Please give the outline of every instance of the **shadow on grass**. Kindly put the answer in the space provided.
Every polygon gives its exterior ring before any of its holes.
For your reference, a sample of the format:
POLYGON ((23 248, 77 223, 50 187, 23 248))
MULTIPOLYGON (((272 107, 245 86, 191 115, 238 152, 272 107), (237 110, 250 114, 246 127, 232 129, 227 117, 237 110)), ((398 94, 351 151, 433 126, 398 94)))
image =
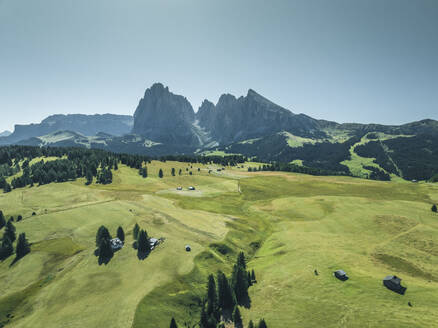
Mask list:
POLYGON ((146 252, 143 252, 137 251, 137 256, 139 260, 143 260, 147 258, 151 252, 150 251, 146 252))

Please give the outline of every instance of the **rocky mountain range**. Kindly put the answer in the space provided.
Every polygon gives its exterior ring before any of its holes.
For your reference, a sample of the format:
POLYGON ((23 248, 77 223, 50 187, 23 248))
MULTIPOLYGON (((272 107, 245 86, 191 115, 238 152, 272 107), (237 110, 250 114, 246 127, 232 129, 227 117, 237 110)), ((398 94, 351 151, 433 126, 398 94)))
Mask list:
POLYGON ((303 114, 297 114, 272 102, 250 88, 246 96, 236 97, 230 94, 223 94, 215 104, 205 99, 196 113, 188 100, 183 96, 174 94, 161 83, 156 83, 146 90, 137 107, 133 117, 120 115, 52 115, 38 124, 16 125, 13 134, 0 138, 0 144, 15 144, 41 146, 74 146, 106 149, 112 151, 152 155, 217 153, 218 154, 237 153, 262 161, 292 162, 301 165, 361 176, 399 176, 409 179, 425 179, 438 171, 438 121, 427 120, 396 126, 373 124, 339 123, 315 119, 303 114))
POLYGON ((100 132, 106 133, 116 136, 120 136, 131 132, 133 125, 133 117, 126 115, 116 115, 110 114, 98 115, 87 115, 77 114, 61 115, 51 115, 39 123, 35 124, 22 125, 16 124, 13 133, 0 139, 0 144, 11 144, 35 137, 43 136, 52 133, 65 130, 74 132, 88 136, 93 136, 100 132))

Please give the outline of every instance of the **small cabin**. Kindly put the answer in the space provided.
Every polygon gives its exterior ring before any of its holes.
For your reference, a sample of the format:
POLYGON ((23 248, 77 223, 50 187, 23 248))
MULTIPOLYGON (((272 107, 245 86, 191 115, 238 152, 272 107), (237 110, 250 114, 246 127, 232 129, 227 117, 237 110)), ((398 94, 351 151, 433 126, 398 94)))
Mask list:
POLYGON ((152 251, 159 243, 159 240, 155 238, 150 238, 149 241, 150 247, 152 251))
POLYGON ((119 238, 114 238, 110 240, 111 248, 114 250, 118 250, 122 248, 124 244, 123 243, 119 238))
POLYGON ((191 246, 190 245, 186 245, 185 248, 186 251, 189 252, 191 251, 191 246))
POLYGON ((389 289, 393 291, 402 295, 404 295, 405 292, 407 288, 402 286, 401 283, 401 279, 398 277, 394 275, 389 275, 383 279, 383 285, 389 289))
POLYGON ((345 272, 346 271, 340 270, 338 270, 334 272, 334 276, 338 279, 342 281, 345 281, 349 279, 349 278, 345 272))
POLYGON ((187 188, 189 189, 187 190, 195 190, 195 187, 191 186, 187 188))

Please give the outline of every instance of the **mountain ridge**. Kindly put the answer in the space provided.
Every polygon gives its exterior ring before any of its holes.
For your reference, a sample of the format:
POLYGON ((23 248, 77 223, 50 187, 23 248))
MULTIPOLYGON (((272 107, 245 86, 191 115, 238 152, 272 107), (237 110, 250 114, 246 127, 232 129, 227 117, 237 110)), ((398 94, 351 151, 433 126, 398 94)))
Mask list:
POLYGON ((334 171, 366 177, 371 174, 370 167, 380 170, 379 176, 397 175, 409 179, 425 179, 438 171, 438 150, 433 145, 438 142, 438 121, 427 119, 400 125, 344 123, 316 119, 304 114, 297 114, 273 102, 251 89, 243 96, 237 97, 228 93, 221 95, 216 104, 205 99, 196 113, 186 97, 173 93, 161 83, 156 83, 147 89, 138 104, 133 116, 112 115, 51 115, 40 123, 24 126, 18 125, 9 137, 0 137, 0 144, 14 144, 40 146, 60 146, 98 148, 116 152, 134 153, 155 156, 181 154, 226 153, 237 153, 263 162, 275 161, 300 163, 305 166, 334 171), (403 168, 396 173, 390 161, 403 168), (82 122, 79 128, 77 122, 82 122))

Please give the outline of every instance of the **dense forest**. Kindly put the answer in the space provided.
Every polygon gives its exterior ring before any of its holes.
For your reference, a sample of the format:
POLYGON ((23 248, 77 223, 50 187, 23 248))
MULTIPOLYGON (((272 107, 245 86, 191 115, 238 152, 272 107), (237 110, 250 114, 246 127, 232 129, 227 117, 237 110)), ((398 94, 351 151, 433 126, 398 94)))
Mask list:
POLYGON ((343 143, 335 143, 325 142, 313 144, 309 143, 299 147, 288 147, 287 142, 287 136, 280 134, 275 134, 265 138, 253 141, 253 142, 233 144, 222 149, 232 153, 239 153, 249 157, 254 156, 256 161, 265 162, 272 162, 287 163, 296 160, 302 160, 304 166, 321 170, 321 171, 327 171, 341 173, 345 175, 350 175, 349 167, 340 164, 342 161, 350 159, 350 147, 361 140, 361 135, 353 137, 343 143))
POLYGON ((400 137, 383 141, 371 141, 363 145, 357 146, 355 149, 356 153, 362 157, 375 158, 374 162, 384 169, 388 172, 397 174, 399 169, 403 178, 409 180, 430 180, 432 176, 438 172, 438 136, 434 135, 420 135, 411 137, 400 137))
POLYGON ((225 166, 233 166, 246 161, 245 157, 240 155, 218 156, 195 156, 179 155, 156 158, 140 155, 111 153, 103 150, 76 148, 67 148, 19 146, 0 147, 0 188, 6 192, 27 186, 40 185, 56 182, 72 181, 78 178, 86 178, 87 184, 91 184, 94 180, 101 184, 108 184, 112 182, 112 171, 117 170, 120 163, 136 169, 141 169, 144 164, 156 159, 164 162, 168 160, 203 164, 212 163, 225 166), (7 178, 15 176, 9 183, 7 178))

